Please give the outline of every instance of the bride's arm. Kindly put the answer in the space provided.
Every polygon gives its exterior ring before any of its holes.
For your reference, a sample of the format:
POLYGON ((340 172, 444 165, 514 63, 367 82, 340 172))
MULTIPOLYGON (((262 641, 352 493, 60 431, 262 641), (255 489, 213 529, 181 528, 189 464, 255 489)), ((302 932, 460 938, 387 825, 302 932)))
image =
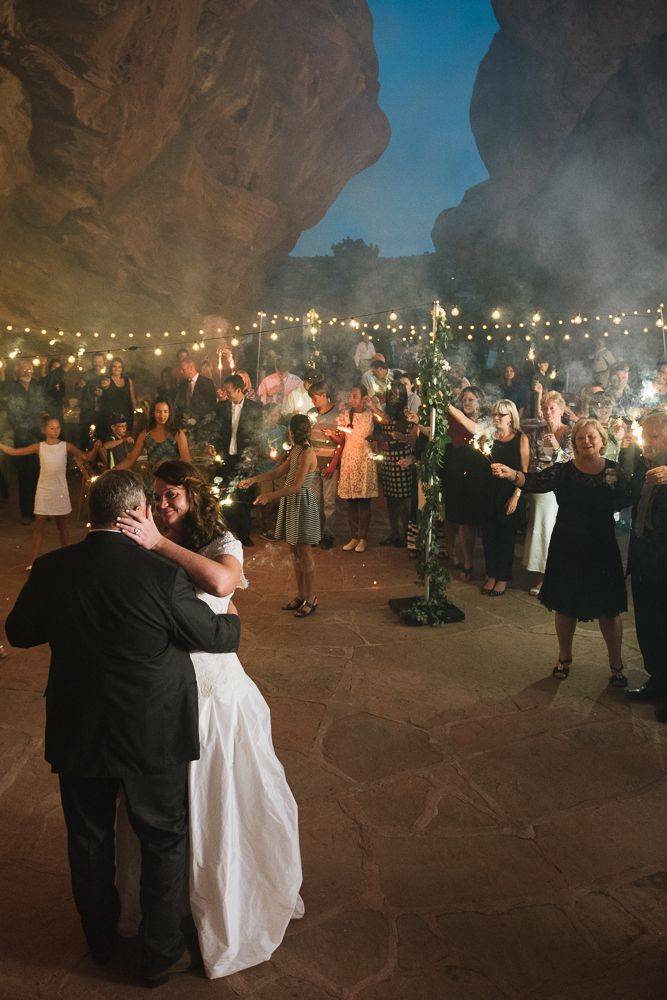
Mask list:
POLYGON ((233 593, 240 579, 241 573, 241 562, 231 554, 221 553, 213 558, 198 554, 172 541, 161 535, 153 519, 150 506, 146 515, 139 509, 129 511, 117 519, 117 526, 122 533, 142 547, 154 551, 182 567, 195 587, 214 596, 222 597, 233 593))

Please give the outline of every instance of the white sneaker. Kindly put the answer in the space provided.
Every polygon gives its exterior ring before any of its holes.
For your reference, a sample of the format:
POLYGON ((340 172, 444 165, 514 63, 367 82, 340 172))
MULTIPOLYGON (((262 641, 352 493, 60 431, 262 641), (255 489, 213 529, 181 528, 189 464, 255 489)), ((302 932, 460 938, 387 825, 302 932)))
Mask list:
POLYGON ((354 551, 361 553, 366 550, 366 539, 361 539, 355 547, 354 551))
POLYGON ((343 551, 350 551, 355 550, 359 542, 358 538, 353 538, 341 547, 343 551))

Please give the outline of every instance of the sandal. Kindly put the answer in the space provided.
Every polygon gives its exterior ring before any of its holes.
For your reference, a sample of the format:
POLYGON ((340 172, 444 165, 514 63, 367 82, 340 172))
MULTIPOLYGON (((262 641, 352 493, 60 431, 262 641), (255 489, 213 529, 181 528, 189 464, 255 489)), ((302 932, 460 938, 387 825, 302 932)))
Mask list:
POLYGON ((610 686, 618 688, 626 688, 628 684, 628 680, 623 672, 624 668, 622 664, 620 668, 611 668, 611 676, 609 682, 610 686))
POLYGON ((317 609, 318 605, 317 598, 313 602, 303 601, 299 609, 294 612, 294 617, 299 618, 303 618, 312 615, 317 609))
POLYGON ((555 679, 562 680, 567 679, 570 671, 571 659, 565 660, 561 660, 559 659, 557 664, 552 671, 552 675, 555 679))
POLYGON ((282 610, 289 611, 294 611, 298 609, 305 603, 303 598, 296 597, 287 604, 282 606, 282 610))

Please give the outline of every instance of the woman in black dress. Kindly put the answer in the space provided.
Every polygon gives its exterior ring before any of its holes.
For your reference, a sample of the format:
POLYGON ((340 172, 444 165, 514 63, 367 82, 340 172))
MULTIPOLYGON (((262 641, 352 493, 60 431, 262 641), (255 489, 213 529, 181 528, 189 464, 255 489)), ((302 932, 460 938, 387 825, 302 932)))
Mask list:
MULTIPOLYGON (((489 509, 482 525, 482 537, 485 559, 486 580, 479 591, 486 596, 499 597, 504 594, 508 583, 511 579, 517 523, 517 512, 522 490, 514 484, 489 476, 489 509)), ((493 405, 491 413, 494 430, 494 437, 491 449, 491 461, 512 469, 526 472, 528 468, 530 447, 527 435, 521 432, 519 414, 515 403, 509 399, 502 399, 493 405)))
POLYGON ((387 503, 390 526, 390 534, 380 540, 380 545, 406 546, 412 496, 416 481, 414 464, 405 460, 412 459, 414 442, 417 436, 405 418, 405 411, 408 407, 407 389, 404 384, 394 382, 388 390, 385 412, 371 402, 376 422, 375 438, 379 443, 379 455, 383 458, 378 467, 378 475, 387 503))
POLYGON ((133 380, 124 374, 124 362, 119 358, 115 358, 110 362, 109 379, 108 384, 104 386, 100 404, 100 422, 102 426, 98 429, 98 433, 102 432, 102 440, 105 440, 110 430, 110 418, 113 413, 126 414, 130 431, 132 431, 133 414, 137 408, 137 404, 133 380))
POLYGON ((568 676, 572 660, 572 642, 577 622, 597 619, 607 648, 611 673, 610 683, 618 688, 627 686, 621 658, 622 625, 619 613, 627 610, 627 601, 621 557, 615 537, 613 513, 631 503, 631 486, 616 463, 603 457, 607 442, 606 432, 596 419, 581 418, 572 429, 573 461, 553 465, 540 472, 525 474, 501 464, 492 465, 493 475, 509 480, 529 493, 555 492, 558 503, 558 512, 549 547, 544 579, 539 598, 546 607, 555 611, 555 623, 559 646, 559 659, 552 675, 560 681, 568 676))

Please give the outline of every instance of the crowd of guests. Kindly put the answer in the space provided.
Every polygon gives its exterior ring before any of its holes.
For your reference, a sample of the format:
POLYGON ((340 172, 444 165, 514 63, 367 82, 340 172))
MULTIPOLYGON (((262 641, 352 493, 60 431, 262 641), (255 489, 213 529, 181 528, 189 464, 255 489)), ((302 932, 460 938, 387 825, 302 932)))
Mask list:
MULTIPOLYGON (((415 373, 393 368, 366 340, 364 349, 355 351, 356 374, 342 387, 309 368, 297 376, 280 356, 255 390, 246 370, 226 371, 216 386, 211 370, 180 349, 174 368, 164 368, 151 400, 139 407, 134 382, 119 359, 93 355, 90 369, 79 375, 79 446, 61 441, 64 367, 52 362, 38 384, 32 363, 20 362, 14 383, 4 383, 4 404, 14 443, 1 448, 16 457, 22 520, 36 519, 33 559, 40 549, 46 516, 53 515, 65 542, 64 518, 70 509, 65 474, 69 455, 97 469, 142 467, 150 476, 167 460, 191 462, 204 470, 225 507, 225 518, 244 546, 252 546, 253 518, 264 539, 285 540, 291 549, 297 593, 284 607, 305 618, 318 608, 312 546, 362 553, 368 547, 371 519, 381 493, 388 527, 378 544, 416 551, 421 500, 416 464, 430 434, 415 373), (341 537, 337 514, 345 512, 347 535, 341 537)), ((570 669, 572 636, 577 620, 598 618, 608 647, 614 684, 624 683, 620 661, 620 618, 625 596, 615 531, 630 527, 635 496, 630 484, 640 482, 648 464, 639 421, 662 427, 667 399, 667 362, 658 363, 653 379, 636 380, 628 362, 616 359, 600 339, 591 358, 590 380, 574 394, 564 394, 549 356, 536 357, 524 368, 507 363, 494 382, 485 372, 484 385, 460 363, 450 369, 449 440, 440 472, 445 500, 442 518, 444 553, 463 582, 473 582, 476 538, 481 538, 485 573, 479 592, 488 598, 503 598, 513 577, 516 540, 523 536, 522 563, 532 576, 530 594, 555 611, 561 654, 554 675, 564 680, 570 669), (586 567, 597 566, 600 577, 587 577, 586 567)))

